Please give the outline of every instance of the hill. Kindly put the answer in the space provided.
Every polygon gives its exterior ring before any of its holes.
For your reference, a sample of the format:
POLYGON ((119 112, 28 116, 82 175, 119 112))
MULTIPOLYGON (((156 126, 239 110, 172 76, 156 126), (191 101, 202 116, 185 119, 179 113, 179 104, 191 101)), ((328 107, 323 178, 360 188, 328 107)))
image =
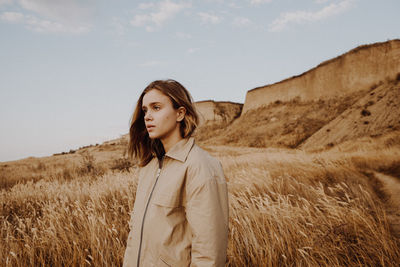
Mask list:
POLYGON ((227 145, 261 147, 276 147, 314 149, 328 148, 345 141, 369 136, 373 137, 400 130, 400 95, 400 39, 385 42, 368 45, 363 45, 333 59, 325 61, 316 67, 302 74, 277 83, 249 90, 240 117, 230 123, 211 125, 206 125, 198 131, 198 139, 206 145, 227 145))
POLYGON ((329 146, 367 136, 375 137, 384 135, 390 132, 400 130, 400 74, 397 81, 382 83, 372 87, 365 95, 361 97, 350 107, 343 112, 333 120, 325 125, 304 142, 300 147, 306 149, 314 149, 329 146))
POLYGON ((197 109, 200 119, 200 124, 226 123, 231 123, 232 121, 240 116, 242 110, 243 104, 239 103, 227 102, 220 102, 222 101, 217 102, 212 100, 206 100, 204 101, 199 101, 195 103, 196 111, 197 109))
MULTIPOLYGON (((210 100, 197 102, 196 107, 200 114, 201 125, 197 131, 196 138, 201 145, 208 146, 272 147, 283 148, 300 148, 306 150, 329 149, 343 142, 369 137, 376 138, 380 136, 399 132, 400 102, 399 88, 400 70, 393 79, 386 78, 393 75, 400 65, 400 39, 383 43, 361 46, 333 59, 320 64, 319 66, 300 75, 280 82, 274 85, 253 89, 248 92, 245 104, 226 102, 218 102, 210 100), (319 95, 326 91, 326 96, 318 98, 318 94, 310 94, 308 89, 299 95, 286 99, 278 90, 288 87, 300 79, 311 81, 309 77, 314 77, 318 73, 322 74, 331 69, 334 77, 338 73, 333 66, 340 66, 344 69, 357 66, 370 66, 371 62, 376 62, 383 52, 385 66, 377 65, 373 68, 365 68, 364 74, 375 68, 376 72, 371 76, 365 76, 366 84, 374 83, 367 88, 358 87, 342 92, 347 87, 343 85, 340 89, 320 91, 319 95), (264 103, 250 108, 249 98, 254 92, 266 94, 270 98, 258 97, 264 103), (345 68, 345 64, 353 64, 345 68), (380 77, 385 79, 375 81, 380 77), (387 71, 390 66, 394 67, 387 71)), ((95 170, 100 173, 109 168, 118 169, 129 168, 133 163, 126 159, 126 147, 129 137, 125 135, 118 139, 56 154, 54 156, 39 158, 30 158, 17 161, 0 163, 0 186, 6 188, 22 181, 36 181, 48 176, 65 178, 95 170)), ((354 69, 350 72, 357 76, 352 80, 360 80, 359 76, 360 71, 354 69)), ((342 85, 350 76, 346 75, 341 80, 342 85)), ((300 87, 296 87, 295 92, 299 93, 300 87)))
POLYGON ((325 99, 303 101, 299 98, 295 98, 289 101, 276 101, 244 113, 240 117, 229 124, 206 125, 198 130, 198 140, 206 145, 225 145, 259 147, 272 147, 299 148, 307 150, 328 148, 346 141, 366 137, 376 137, 400 130, 400 74, 396 80, 382 81, 368 89, 325 99))
POLYGON ((297 97, 304 101, 323 99, 327 99, 341 95, 367 89, 381 81, 394 79, 400 71, 400 40, 392 40, 390 41, 359 46, 342 55, 324 62, 312 69, 307 71, 302 74, 289 78, 275 84, 258 87, 248 91, 246 97, 243 109, 244 114, 248 111, 276 101, 288 101, 297 97))
MULTIPOLYGON (((366 87, 357 87, 341 93, 337 91, 322 97, 307 93, 280 99, 280 93, 267 90, 272 98, 242 112, 243 104, 226 102, 204 101, 196 103, 202 122, 196 133, 196 142, 221 161, 228 183, 230 209, 227 266, 396 266, 400 259, 400 199, 398 195, 400 191, 400 74, 389 78, 384 78, 366 87)), ((2 242, 0 248, 0 266, 6 266, 121 266, 129 228, 129 219, 134 203, 138 173, 137 165, 126 157, 128 134, 117 139, 40 158, 31 157, 23 160, 0 163, 0 213, 2 242)), ((362 46, 341 57, 325 62, 315 69, 300 75, 306 81, 311 73, 324 73, 323 67, 346 64, 353 54, 373 55, 377 47, 389 47, 395 42, 362 46)), ((284 86, 293 84, 293 78, 280 83, 284 86)), ((356 57, 362 61, 369 61, 368 57, 356 57)))
MULTIPOLYGON (((324 62, 315 68, 300 75, 287 79, 276 84, 250 90, 247 94, 245 104, 226 102, 218 102, 210 100, 197 102, 196 107, 200 114, 201 124, 196 134, 198 142, 205 146, 221 145, 226 146, 299 148, 307 150, 328 149, 343 142, 368 137, 374 138, 399 131, 400 103, 399 85, 400 75, 400 39, 387 42, 361 46, 333 59, 324 62), (324 90, 315 90, 324 81, 326 86, 324 90), (311 87, 303 88, 299 85, 304 82, 311 87), (341 84, 328 82, 334 78, 341 84), (257 103, 250 101, 257 94, 257 103), (281 92, 297 92, 292 94, 281 92), (366 74, 361 79, 360 74, 366 74), (286 91, 282 88, 292 88, 286 91), (364 88, 368 83, 370 87, 364 88)), ((126 158, 126 147, 129 137, 125 135, 118 139, 56 154, 50 157, 30 158, 18 161, 0 163, 0 180, 3 187, 9 187, 18 181, 29 180, 37 181, 46 176, 67 177, 95 169, 99 172, 109 168, 126 168, 132 164, 126 158)))

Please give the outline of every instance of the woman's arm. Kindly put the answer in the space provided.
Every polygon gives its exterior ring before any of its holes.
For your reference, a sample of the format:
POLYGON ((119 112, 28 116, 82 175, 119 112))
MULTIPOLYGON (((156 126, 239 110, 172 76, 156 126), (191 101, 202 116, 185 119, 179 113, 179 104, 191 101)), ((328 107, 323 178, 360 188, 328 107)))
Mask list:
POLYGON ((225 266, 228 234, 228 200, 227 185, 219 162, 216 164, 201 164, 188 170, 188 181, 186 190, 187 198, 186 214, 192 236, 191 261, 191 266, 225 266))

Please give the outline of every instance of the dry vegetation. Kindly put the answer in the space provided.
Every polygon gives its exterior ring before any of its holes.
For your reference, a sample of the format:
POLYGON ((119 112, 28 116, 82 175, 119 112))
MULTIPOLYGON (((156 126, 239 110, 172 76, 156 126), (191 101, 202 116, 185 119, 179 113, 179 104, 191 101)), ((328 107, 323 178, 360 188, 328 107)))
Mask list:
POLYGON ((205 145, 222 145, 256 147, 300 148, 308 150, 324 149, 335 146, 343 142, 369 136, 376 137, 392 132, 400 130, 400 72, 395 79, 387 79, 374 84, 368 89, 328 99, 303 101, 299 98, 295 98, 290 101, 276 101, 260 108, 249 110, 234 121, 230 121, 205 124, 197 133, 198 140, 205 145))
POLYGON ((126 136, 116 141, 112 141, 106 142, 100 145, 93 145, 82 147, 76 150, 54 154, 53 156, 40 158, 31 157, 21 160, 0 163, 0 189, 10 188, 17 184, 42 180, 50 181, 57 180, 57 181, 70 180, 86 176, 95 177, 105 173, 108 169, 115 170, 126 170, 134 164, 126 158, 127 137, 126 136))
POLYGON ((277 101, 266 106, 254 110, 250 110, 243 114, 236 120, 232 124, 228 123, 210 124, 201 128, 197 135, 199 141, 207 145, 219 145, 224 144, 238 146, 263 147, 269 147, 271 146, 289 148, 296 148, 305 140, 344 111, 353 105, 365 92, 361 91, 349 95, 326 100, 310 101, 302 101, 297 98, 287 102, 277 101))
POLYGON ((323 147, 336 145, 348 140, 353 140, 360 137, 367 136, 377 137, 395 131, 400 130, 400 82, 397 80, 388 80, 372 85, 367 93, 361 97, 349 108, 323 127, 304 142, 301 146, 302 149, 317 149, 323 147))
MULTIPOLYGON (((392 134, 376 140, 361 140, 316 153, 308 153, 297 150, 223 147, 206 147, 210 152, 221 160, 229 183, 230 213, 230 234, 228 250, 228 266, 396 266, 400 260, 400 237, 394 222, 399 220, 398 209, 394 209, 390 201, 390 197, 381 181, 374 175, 381 172, 394 177, 399 175, 400 135, 392 134)), ((103 173, 87 173, 64 179, 44 179, 22 183, 3 189, 0 194, 1 237, 0 266, 121 266, 128 230, 128 223, 135 196, 137 168, 131 167, 129 172, 105 169, 103 173)), ((88 162, 82 161, 78 167, 87 168, 88 162)))
POLYGON ((121 261, 128 232, 126 223, 133 204, 135 194, 134 173, 128 174, 104 175, 93 181, 89 176, 87 181, 79 179, 75 181, 40 181, 36 183, 29 182, 25 184, 16 185, 10 190, 1 192, 1 200, 3 204, 1 211, 1 234, 3 242, 0 251, 0 266, 83 266, 87 265, 102 266, 111 266, 118 265, 121 261))
MULTIPOLYGON (((302 145, 307 138, 320 130, 338 117, 344 117, 344 111, 354 109, 357 116, 372 118, 376 113, 386 117, 377 119, 381 122, 390 117, 387 113, 398 112, 396 99, 387 95, 389 105, 378 104, 380 91, 387 87, 377 84, 368 92, 361 92, 335 99, 303 102, 297 99, 287 102, 275 102, 265 107, 250 111, 235 120, 217 124, 207 123, 197 133, 197 142, 221 160, 228 181, 230 204, 230 229, 227 266, 398 266, 400 259, 400 130, 393 121, 389 123, 394 127, 378 127, 379 134, 364 134, 324 147, 308 151, 293 149, 302 145), (366 94, 377 98, 373 104, 368 98, 357 102, 366 94)), ((44 158, 30 158, 19 161, 0 163, 0 232, 1 236, 0 266, 121 266, 128 233, 128 224, 135 197, 137 169, 133 162, 126 159, 127 136, 120 139, 85 147, 44 158)), ((352 135, 352 129, 337 127, 343 129, 352 135)), ((398 87, 393 87, 390 92, 398 92, 398 87)), ((400 74, 395 85, 399 85, 400 74)))

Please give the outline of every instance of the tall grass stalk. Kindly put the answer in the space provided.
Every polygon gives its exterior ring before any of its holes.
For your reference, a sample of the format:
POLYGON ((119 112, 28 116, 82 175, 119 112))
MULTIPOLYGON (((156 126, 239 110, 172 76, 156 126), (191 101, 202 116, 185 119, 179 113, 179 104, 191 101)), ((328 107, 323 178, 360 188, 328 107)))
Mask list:
MULTIPOLYGON (((291 150, 239 149, 214 147, 212 151, 221 161, 228 181, 230 208, 230 221, 227 266, 396 266, 400 260, 400 240, 390 226, 387 196, 384 190, 379 190, 379 182, 366 172, 397 164, 392 156, 398 152, 388 150, 376 155, 357 153, 345 155, 339 152, 308 154, 304 152, 291 150)), ((132 167, 131 172, 109 172, 95 178, 91 175, 59 180, 47 179, 19 184, 0 192, 0 211, 2 244, 0 248, 0 266, 121 266, 129 228, 130 211, 133 207, 136 187, 137 169, 132 167)))

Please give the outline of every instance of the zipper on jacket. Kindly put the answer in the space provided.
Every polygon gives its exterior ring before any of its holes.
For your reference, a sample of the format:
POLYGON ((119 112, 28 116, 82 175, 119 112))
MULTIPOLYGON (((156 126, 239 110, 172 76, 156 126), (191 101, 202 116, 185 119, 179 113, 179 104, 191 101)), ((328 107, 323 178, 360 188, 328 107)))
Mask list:
POLYGON ((164 156, 160 159, 159 160, 159 167, 157 171, 156 178, 155 182, 153 186, 148 199, 146 205, 142 220, 141 227, 140 239, 138 252, 137 263, 137 267, 139 267, 140 263, 141 249, 142 244, 143 232, 144 222, 148 207, 150 201, 155 187, 156 185, 161 172, 162 164, 163 164, 164 156))

